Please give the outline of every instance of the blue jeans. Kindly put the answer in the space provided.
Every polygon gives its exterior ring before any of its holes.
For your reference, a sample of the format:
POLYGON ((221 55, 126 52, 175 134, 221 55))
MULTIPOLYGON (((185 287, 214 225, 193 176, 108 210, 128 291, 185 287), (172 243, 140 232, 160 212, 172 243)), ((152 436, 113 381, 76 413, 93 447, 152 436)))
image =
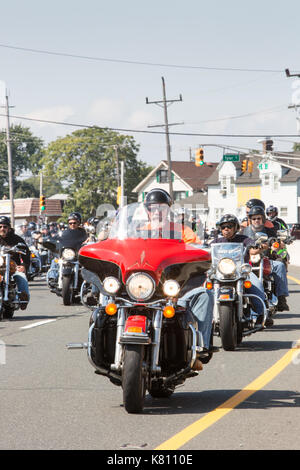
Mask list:
MULTIPOLYGON (((248 290, 247 288, 245 293, 247 293, 252 294, 258 296, 264 303, 265 296, 263 286, 261 282, 257 276, 252 272, 251 272, 249 276, 249 280, 250 280, 252 285, 248 290)), ((254 297, 250 297, 253 308, 256 313, 260 315, 264 313, 264 307, 261 301, 257 299, 254 297)))
POLYGON ((205 348, 209 349, 210 343, 211 334, 213 318, 214 296, 213 292, 210 291, 203 287, 197 287, 188 292, 184 295, 178 299, 178 305, 185 307, 187 306, 187 301, 191 310, 197 321, 198 325, 198 329, 202 334, 205 348))
POLYGON ((30 298, 28 282, 25 273, 19 272, 18 272, 15 274, 14 275, 14 279, 16 283, 18 291, 22 292, 26 292, 28 296, 28 300, 30 298))
POLYGON ((285 265, 280 261, 271 261, 272 265, 272 273, 274 277, 275 287, 275 293, 277 297, 282 296, 289 296, 288 285, 286 270, 285 265))

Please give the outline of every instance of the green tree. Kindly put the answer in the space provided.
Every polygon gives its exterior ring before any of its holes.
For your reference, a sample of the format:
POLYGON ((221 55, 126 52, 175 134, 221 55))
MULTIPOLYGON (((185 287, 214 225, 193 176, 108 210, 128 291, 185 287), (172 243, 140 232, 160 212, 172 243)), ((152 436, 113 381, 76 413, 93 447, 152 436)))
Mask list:
MULTIPOLYGON (((10 142, 12 157, 13 183, 15 188, 17 188, 19 184, 16 180, 16 176, 20 175, 24 171, 28 170, 36 175, 41 167, 40 161, 43 155, 43 141, 39 138, 33 135, 29 128, 26 128, 20 125, 12 125, 10 128, 10 142)), ((8 163, 7 152, 6 135, 5 131, 0 131, 0 197, 1 199, 4 195, 9 197, 8 174, 8 163)))
MULTIPOLYGON (((35 198, 40 196, 40 176, 32 176, 21 181, 16 181, 15 186, 15 198, 24 198, 28 197, 35 198)), ((43 178, 43 194, 47 198, 54 195, 54 194, 63 192, 64 190, 60 182, 52 179, 47 178, 43 178)))
POLYGON ((61 181, 65 188, 64 192, 70 195, 70 199, 65 203, 64 210, 65 215, 74 210, 80 211, 85 219, 95 214, 97 207, 104 203, 110 203, 116 207, 117 188, 118 186, 116 156, 116 145, 118 149, 119 162, 124 161, 124 193, 127 197, 127 201, 131 202, 137 198, 130 192, 146 174, 150 171, 150 167, 136 158, 139 148, 132 136, 121 135, 107 129, 93 127, 76 131, 49 144, 45 151, 45 155, 42 161, 43 165, 43 172, 46 178, 61 181))

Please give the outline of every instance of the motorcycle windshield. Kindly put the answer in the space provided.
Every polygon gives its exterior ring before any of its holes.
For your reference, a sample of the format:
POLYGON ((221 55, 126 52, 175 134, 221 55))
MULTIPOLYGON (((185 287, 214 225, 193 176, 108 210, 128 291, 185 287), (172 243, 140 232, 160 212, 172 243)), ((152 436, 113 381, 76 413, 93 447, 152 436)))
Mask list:
POLYGON ((157 204, 151 205, 147 208, 144 203, 134 203, 120 209, 111 226, 109 234, 109 238, 122 240, 129 239, 171 239, 182 240, 183 230, 185 226, 181 221, 177 220, 174 213, 166 204, 157 204))
POLYGON ((229 258, 233 260, 235 264, 237 269, 239 269, 243 263, 243 259, 244 247, 242 243, 216 243, 211 245, 211 250, 212 266, 218 267, 220 261, 225 258, 229 258))
POLYGON ((80 248, 87 237, 87 234, 82 230, 73 230, 67 229, 69 230, 65 230, 59 240, 58 239, 59 250, 61 250, 64 248, 71 248, 75 250, 77 252, 80 248))

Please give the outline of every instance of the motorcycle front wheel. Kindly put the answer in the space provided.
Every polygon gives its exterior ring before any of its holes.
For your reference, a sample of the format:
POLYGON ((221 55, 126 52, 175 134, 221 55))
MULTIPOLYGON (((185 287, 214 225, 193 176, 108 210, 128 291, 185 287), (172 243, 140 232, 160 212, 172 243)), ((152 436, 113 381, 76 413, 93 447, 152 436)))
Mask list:
POLYGON ((133 344, 128 344, 124 346, 124 359, 122 375, 123 401, 125 409, 129 413, 138 413, 143 410, 145 393, 146 391, 146 378, 143 372, 144 346, 133 344))
POLYGON ((71 305, 72 301, 73 294, 72 285, 72 278, 70 277, 64 276, 62 280, 62 295, 63 303, 66 307, 67 306, 71 305))
POLYGON ((235 313, 235 309, 233 304, 229 302, 230 303, 219 304, 219 311, 220 325, 219 323, 220 335, 223 349, 228 351, 235 350, 238 343, 238 325, 235 313))

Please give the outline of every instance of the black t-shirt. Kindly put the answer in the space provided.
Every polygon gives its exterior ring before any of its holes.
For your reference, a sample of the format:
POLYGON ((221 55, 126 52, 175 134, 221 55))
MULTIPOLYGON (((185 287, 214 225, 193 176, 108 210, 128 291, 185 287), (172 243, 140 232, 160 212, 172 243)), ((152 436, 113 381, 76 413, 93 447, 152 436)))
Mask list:
POLYGON ((21 255, 17 253, 12 254, 11 256, 13 260, 18 264, 16 265, 24 265, 26 269, 27 270, 30 264, 30 251, 26 243, 23 238, 15 234, 14 230, 10 229, 7 234, 8 235, 4 238, 0 237, 0 246, 13 247, 17 245, 18 244, 22 245, 21 249, 23 249, 26 253, 25 255, 21 255))

